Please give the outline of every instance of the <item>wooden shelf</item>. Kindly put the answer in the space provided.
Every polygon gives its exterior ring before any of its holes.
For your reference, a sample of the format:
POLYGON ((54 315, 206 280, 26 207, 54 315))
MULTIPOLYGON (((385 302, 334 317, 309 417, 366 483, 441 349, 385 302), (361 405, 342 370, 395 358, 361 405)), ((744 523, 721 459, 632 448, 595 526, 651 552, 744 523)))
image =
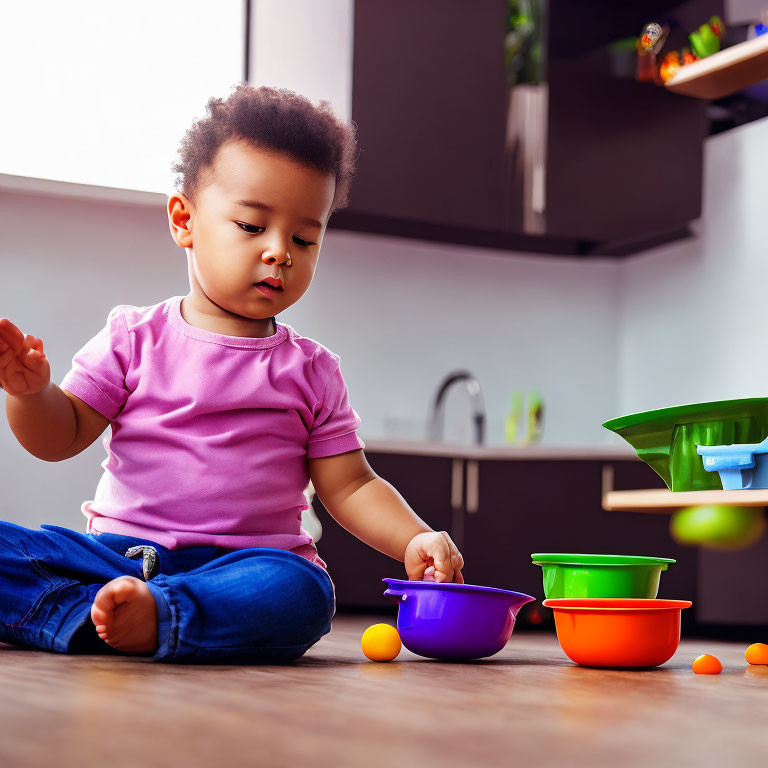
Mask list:
POLYGON ((768 78, 768 33, 722 50, 712 55, 681 68, 673 78, 666 83, 667 89, 673 92, 704 99, 717 99, 734 93, 748 86, 768 78))
POLYGON ((648 490, 608 491, 603 494, 602 505, 606 511, 632 511, 652 513, 670 513, 682 508, 696 505, 725 504, 733 506, 758 507, 768 506, 768 489, 722 491, 724 490, 674 492, 664 489, 646 489, 648 490))

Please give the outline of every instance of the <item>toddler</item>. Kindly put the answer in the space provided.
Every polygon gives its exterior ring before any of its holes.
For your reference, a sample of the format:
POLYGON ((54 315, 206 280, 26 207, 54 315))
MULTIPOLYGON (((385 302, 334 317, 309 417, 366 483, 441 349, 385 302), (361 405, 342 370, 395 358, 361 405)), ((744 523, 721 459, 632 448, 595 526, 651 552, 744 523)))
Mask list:
POLYGON ((238 85, 226 100, 210 99, 206 116, 192 125, 182 140, 177 164, 178 190, 168 198, 167 213, 172 238, 186 253, 190 292, 147 307, 120 305, 110 311, 105 327, 78 352, 60 386, 52 382, 42 340, 22 333, 10 320, 0 318, 0 376, 10 428, 25 450, 48 462, 77 456, 110 426, 102 475, 92 501, 85 501, 86 533, 46 524, 35 530, 0 521, 0 641, 58 652, 135 654, 162 661, 252 660, 283 661, 298 658, 329 630, 335 607, 333 584, 309 534, 300 526, 310 479, 328 512, 344 527, 372 547, 403 562, 409 578, 462 582, 463 559, 446 532, 435 532, 414 513, 395 489, 370 469, 356 431, 361 421, 350 405, 338 358, 321 344, 276 321, 276 316, 299 300, 311 283, 329 216, 346 204, 355 158, 355 128, 338 120, 324 101, 318 106, 289 91, 238 85))

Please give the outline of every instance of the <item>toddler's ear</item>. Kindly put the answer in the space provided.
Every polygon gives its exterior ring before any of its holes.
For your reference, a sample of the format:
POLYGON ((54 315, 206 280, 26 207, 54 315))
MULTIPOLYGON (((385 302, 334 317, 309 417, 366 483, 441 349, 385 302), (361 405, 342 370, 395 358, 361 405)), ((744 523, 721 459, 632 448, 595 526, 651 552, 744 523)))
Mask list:
POLYGON ((186 248, 192 246, 191 216, 193 208, 191 201, 179 191, 169 196, 167 207, 168 221, 172 237, 178 246, 186 248))

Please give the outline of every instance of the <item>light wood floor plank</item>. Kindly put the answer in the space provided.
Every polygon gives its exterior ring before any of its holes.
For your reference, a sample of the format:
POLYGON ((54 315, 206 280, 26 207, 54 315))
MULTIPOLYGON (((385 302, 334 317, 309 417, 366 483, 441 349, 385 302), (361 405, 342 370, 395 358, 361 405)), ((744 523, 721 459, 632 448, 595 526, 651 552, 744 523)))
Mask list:
POLYGON ((576 667, 562 654, 553 634, 516 634, 503 652, 486 661, 466 663, 433 662, 403 651, 395 663, 369 663, 359 650, 362 629, 381 618, 338 616, 331 634, 319 642, 301 661, 285 666, 164 665, 122 656, 67 656, 0 646, 0 758, 3 766, 80 766, 160 768, 167 766, 333 766, 337 768, 488 766, 696 766, 723 765, 732 768, 765 764, 768 748, 765 721, 768 710, 768 667, 746 667, 743 644, 684 641, 676 656, 661 668, 649 671, 596 670, 576 667), (721 676, 696 676, 690 671, 691 660, 704 651, 718 655, 726 667, 721 676))

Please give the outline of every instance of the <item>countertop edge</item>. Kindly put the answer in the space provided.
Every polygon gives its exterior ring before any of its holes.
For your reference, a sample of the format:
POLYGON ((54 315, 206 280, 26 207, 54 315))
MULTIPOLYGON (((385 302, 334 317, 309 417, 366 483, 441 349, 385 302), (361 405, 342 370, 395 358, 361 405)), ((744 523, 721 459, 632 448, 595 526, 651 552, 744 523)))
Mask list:
POLYGON ((497 446, 479 446, 445 443, 435 443, 415 441, 403 441, 376 439, 367 439, 361 435, 368 452, 484 460, 603 460, 607 461, 622 460, 638 460, 636 453, 632 450, 608 446, 554 446, 540 445, 515 447, 497 446))

